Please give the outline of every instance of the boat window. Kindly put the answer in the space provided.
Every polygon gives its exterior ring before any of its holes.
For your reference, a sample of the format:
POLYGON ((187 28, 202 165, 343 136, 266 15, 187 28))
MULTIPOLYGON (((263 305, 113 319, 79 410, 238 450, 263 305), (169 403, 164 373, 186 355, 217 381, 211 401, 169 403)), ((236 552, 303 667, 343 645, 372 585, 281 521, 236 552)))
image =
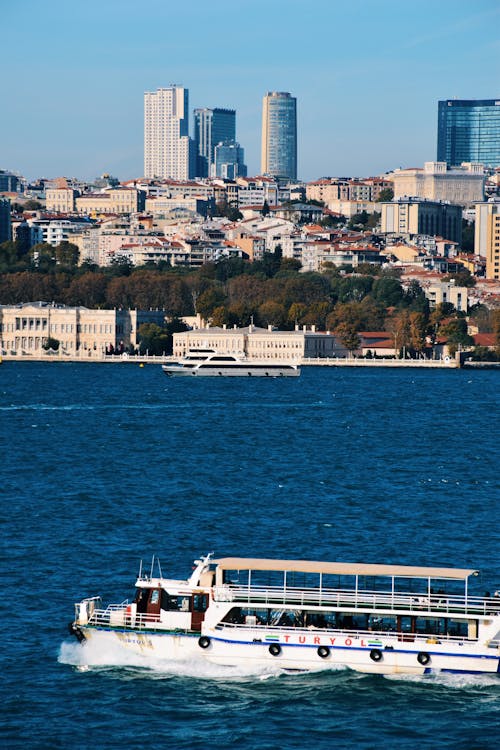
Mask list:
POLYGON ((157 604, 159 601, 160 595, 160 591, 156 589, 151 592, 150 604, 157 604))
POLYGON ((369 615, 365 613, 339 613, 337 620, 337 627, 344 629, 361 630, 368 630, 368 619, 369 615))
POLYGON ((468 622, 463 620, 457 620, 449 619, 447 622, 447 634, 451 636, 462 637, 468 637, 468 622))
POLYGON ((205 612, 208 606, 208 596, 204 594, 194 594, 193 597, 193 611, 198 612, 205 612))
POLYGON ((445 618, 433 618, 415 617, 415 632, 423 634, 445 634, 446 631, 445 626, 445 618))
POLYGON ((245 621, 245 617, 242 612, 241 608, 237 607, 234 607, 223 617, 222 622, 230 623, 235 624, 240 624, 245 621))
POLYGON ((372 614, 368 616, 368 629, 372 631, 397 631, 397 622, 396 617, 383 616, 372 614))
POLYGON ((399 624, 397 629, 401 632, 405 633, 409 633, 413 632, 413 625, 412 620, 414 619, 410 616, 398 616, 399 624))
POLYGON ((162 590, 161 597, 161 609, 169 611, 178 610, 178 598, 173 596, 169 595, 166 591, 162 590))
POLYGON ((310 628, 317 628, 336 627, 336 613, 326 613, 314 611, 315 612, 307 611, 303 613, 303 627, 310 628))

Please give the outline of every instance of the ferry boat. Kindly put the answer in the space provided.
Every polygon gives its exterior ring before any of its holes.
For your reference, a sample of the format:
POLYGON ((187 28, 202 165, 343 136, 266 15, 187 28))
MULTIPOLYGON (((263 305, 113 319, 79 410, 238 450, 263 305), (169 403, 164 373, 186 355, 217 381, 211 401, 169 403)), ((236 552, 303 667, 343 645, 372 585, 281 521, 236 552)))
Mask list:
POLYGON ((103 606, 99 597, 86 598, 75 604, 75 619, 68 627, 86 649, 88 643, 120 644, 134 652, 179 661, 200 657, 218 665, 265 667, 277 665, 284 670, 307 671, 344 667, 364 673, 421 675, 434 671, 461 673, 500 673, 500 591, 476 597, 470 590, 478 571, 465 569, 245 558, 233 557, 213 559, 212 553, 196 560, 192 574, 185 580, 163 578, 159 561, 145 574, 141 563, 134 600, 103 606))
POLYGON ((247 360, 243 355, 237 356, 230 354, 223 354, 211 349, 190 349, 186 355, 178 361, 172 361, 161 366, 167 376, 255 376, 266 377, 299 376, 301 371, 297 364, 286 362, 247 360))

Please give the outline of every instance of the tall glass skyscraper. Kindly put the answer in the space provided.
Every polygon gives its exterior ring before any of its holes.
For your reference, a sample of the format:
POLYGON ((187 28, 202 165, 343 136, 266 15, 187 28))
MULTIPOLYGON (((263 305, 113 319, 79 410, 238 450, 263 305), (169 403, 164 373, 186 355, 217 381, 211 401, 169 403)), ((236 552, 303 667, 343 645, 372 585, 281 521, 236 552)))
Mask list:
POLYGON ((264 174, 296 180, 297 176, 297 137, 296 98, 291 96, 289 92, 269 92, 264 96, 263 103, 261 171, 264 174))
POLYGON ((500 166, 500 100, 452 100, 438 101, 438 133, 437 160, 445 162, 450 166, 457 166, 464 162, 479 162, 488 166, 500 166))
POLYGON ((237 177, 247 177, 247 169, 244 163, 244 150, 239 144, 234 141, 222 141, 215 146, 214 167, 212 176, 226 179, 233 180, 237 177))
POLYGON ((217 108, 212 109, 206 108, 194 109, 194 138, 197 156, 196 177, 210 177, 214 163, 214 150, 216 145, 223 141, 234 141, 236 136, 236 110, 217 108))

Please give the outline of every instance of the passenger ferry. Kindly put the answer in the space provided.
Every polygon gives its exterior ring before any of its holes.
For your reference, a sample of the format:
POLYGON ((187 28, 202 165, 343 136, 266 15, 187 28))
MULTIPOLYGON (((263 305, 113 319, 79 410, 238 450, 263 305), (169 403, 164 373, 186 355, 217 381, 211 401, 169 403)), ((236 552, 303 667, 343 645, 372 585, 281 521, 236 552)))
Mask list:
POLYGON ((237 356, 230 354, 222 354, 210 349, 190 349, 186 356, 179 360, 166 363, 161 367, 167 376, 236 376, 243 377, 254 376, 267 377, 300 376, 300 369, 297 364, 286 362, 248 360, 243 355, 237 356))
POLYGON ((103 607, 99 597, 86 598, 75 605, 75 618, 68 628, 83 643, 120 644, 134 652, 171 660, 188 660, 198 656, 216 664, 236 667, 277 665, 287 671, 310 671, 343 667, 365 673, 422 675, 434 671, 461 673, 500 673, 500 591, 477 597, 470 590, 479 572, 471 569, 442 568, 229 557, 216 560, 210 554, 195 561, 193 572, 185 581, 163 577, 159 561, 145 574, 141 563, 134 600, 103 607))

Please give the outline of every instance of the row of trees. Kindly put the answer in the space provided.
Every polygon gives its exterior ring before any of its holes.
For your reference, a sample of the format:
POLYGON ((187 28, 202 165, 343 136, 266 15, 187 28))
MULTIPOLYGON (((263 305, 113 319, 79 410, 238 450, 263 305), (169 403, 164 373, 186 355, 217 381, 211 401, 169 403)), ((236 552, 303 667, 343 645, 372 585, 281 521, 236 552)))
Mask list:
MULTIPOLYGON (((104 269, 89 265, 76 266, 73 245, 65 242, 57 248, 50 246, 38 248, 38 267, 0 274, 0 304, 13 304, 40 300, 75 306, 99 308, 165 309, 171 320, 198 313, 214 325, 247 325, 252 321, 257 325, 291 329, 297 325, 332 331, 338 335, 348 349, 355 350, 359 343, 359 332, 365 330, 387 330, 394 338, 395 346, 416 354, 424 350, 427 343, 442 335, 454 346, 471 344, 465 319, 448 304, 439 306, 431 312, 422 288, 415 280, 406 289, 402 285, 397 271, 367 264, 351 269, 325 265, 321 273, 301 273, 299 261, 282 258, 280 250, 252 263, 235 257, 195 269, 152 266, 132 269, 126 261, 104 269)), ((483 330, 493 330, 494 322, 490 312, 482 309, 483 330)), ((155 350, 152 339, 173 333, 156 331, 154 336, 148 334, 149 350, 155 350)), ((459 283, 469 283, 470 277, 466 272, 463 279, 459 278, 459 283)))

